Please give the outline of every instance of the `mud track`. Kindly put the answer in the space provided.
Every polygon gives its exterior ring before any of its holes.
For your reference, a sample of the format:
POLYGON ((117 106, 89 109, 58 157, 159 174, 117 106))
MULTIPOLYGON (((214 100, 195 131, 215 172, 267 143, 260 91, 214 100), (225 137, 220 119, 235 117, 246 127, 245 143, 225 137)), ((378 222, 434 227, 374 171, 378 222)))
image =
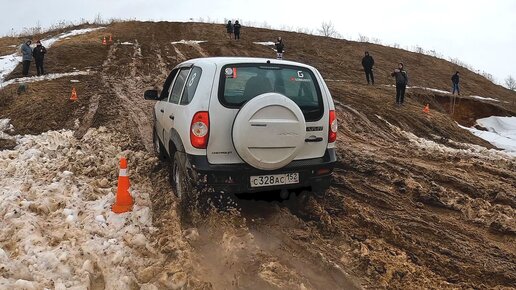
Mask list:
MULTIPOLYGON (((379 46, 327 39, 300 34, 285 33, 290 45, 288 59, 310 63, 319 69, 328 82, 340 121, 337 151, 339 158, 331 189, 322 197, 312 195, 292 197, 286 201, 279 201, 276 195, 262 195, 250 200, 232 196, 215 197, 217 206, 200 216, 185 215, 169 184, 167 163, 149 158, 147 166, 131 170, 134 181, 150 183, 155 191, 151 194, 153 217, 156 230, 151 236, 164 259, 148 269, 135 269, 138 279, 156 282, 165 289, 184 284, 186 289, 345 289, 362 288, 421 289, 469 289, 514 288, 516 281, 516 160, 458 127, 455 122, 468 125, 477 118, 496 113, 514 116, 514 107, 507 102, 513 95, 465 71, 464 77, 475 81, 463 84, 465 93, 496 97, 505 102, 488 106, 476 100, 461 100, 452 116, 447 113, 448 100, 433 93, 408 92, 406 106, 393 106, 393 87, 362 85, 363 72, 353 66, 366 45, 378 58, 377 84, 391 84, 385 67, 379 65, 403 55, 412 66, 413 81, 420 86, 441 88, 440 71, 455 70, 447 63, 379 46), (428 101, 432 101, 432 114, 422 116, 421 107, 428 101), (324 53, 320 46, 331 47, 336 53, 324 53)), ((109 30, 119 39, 133 43, 127 46, 117 42, 107 47, 95 46, 96 56, 103 55, 98 73, 83 89, 89 93, 76 137, 81 138, 89 127, 104 126, 127 137, 121 150, 152 152, 152 102, 143 100, 143 91, 152 88, 159 89, 171 69, 182 60, 206 56, 274 56, 270 49, 251 42, 274 39, 279 32, 247 28, 244 39, 237 42, 226 39, 223 27, 215 25, 172 23, 129 23, 114 24, 109 30), (169 44, 181 40, 208 40, 200 44, 169 44)), ((83 111, 79 110, 68 118, 70 124, 83 111)), ((6 103, 18 99, 2 98, 6 103)), ((54 114, 50 109, 41 114, 54 114)))

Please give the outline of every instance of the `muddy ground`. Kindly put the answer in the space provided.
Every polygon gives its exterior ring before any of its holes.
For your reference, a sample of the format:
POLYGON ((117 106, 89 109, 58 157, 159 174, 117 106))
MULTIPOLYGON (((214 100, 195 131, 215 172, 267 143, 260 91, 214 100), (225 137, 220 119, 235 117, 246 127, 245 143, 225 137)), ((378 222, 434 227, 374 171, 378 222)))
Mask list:
MULTIPOLYGON (((282 32, 287 44, 286 58, 307 62, 321 70, 333 94, 340 124, 337 149, 339 158, 331 189, 323 196, 301 195, 281 202, 274 193, 258 196, 224 197, 211 212, 202 216, 184 214, 169 185, 166 163, 154 161, 152 166, 133 170, 132 182, 150 179, 155 191, 152 195, 154 222, 158 230, 152 238, 166 259, 162 265, 150 269, 134 269, 139 278, 144 270, 156 281, 179 273, 186 276, 188 289, 250 289, 457 288, 513 288, 516 282, 516 159, 493 149, 491 145, 457 126, 456 122, 470 126, 472 120, 490 115, 514 115, 514 94, 470 72, 461 75, 471 81, 463 86, 464 93, 499 98, 501 103, 482 103, 468 98, 458 103, 452 115, 449 110, 450 96, 417 90, 409 91, 406 106, 394 107, 394 88, 389 87, 388 64, 403 58, 410 69, 412 84, 446 90, 448 76, 439 77, 438 70, 456 71, 454 66, 442 60, 370 44, 364 44, 282 32), (368 49, 378 62, 376 86, 364 86, 358 60, 364 49, 368 49), (432 103, 430 116, 420 112, 425 103, 432 103), (322 46, 334 47, 334 53, 328 53, 322 46)), ((185 59, 210 55, 271 56, 275 53, 268 47, 257 45, 251 42, 272 40, 281 32, 244 28, 241 43, 228 40, 221 25, 128 22, 115 24, 103 30, 79 37, 80 41, 57 43, 50 49, 47 69, 64 73, 70 68, 95 70, 96 74, 80 77, 79 102, 69 103, 69 78, 31 84, 28 92, 18 96, 14 85, 0 91, 0 118, 11 118, 17 134, 35 134, 48 130, 66 128, 76 130, 76 137, 81 138, 88 128, 103 126, 124 136, 125 140, 115 140, 125 149, 152 153, 152 102, 142 100, 144 89, 159 87, 172 67, 185 59), (115 43, 103 47, 98 40, 108 32, 114 35, 115 43), (200 45, 170 44, 181 39, 208 40, 200 45), (59 57, 74 50, 69 60, 59 57), (121 45, 126 40, 133 45, 121 45)))

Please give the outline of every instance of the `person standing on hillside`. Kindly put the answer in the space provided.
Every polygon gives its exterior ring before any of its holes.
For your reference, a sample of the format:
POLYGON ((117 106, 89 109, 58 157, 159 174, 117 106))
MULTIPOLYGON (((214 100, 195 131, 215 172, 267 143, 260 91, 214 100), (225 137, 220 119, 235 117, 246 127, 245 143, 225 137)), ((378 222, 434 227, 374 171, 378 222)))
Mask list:
POLYGON ((398 68, 394 70, 391 74, 391 76, 395 77, 396 83, 396 104, 399 105, 403 105, 404 101, 404 98, 406 87, 408 83, 408 78, 407 73, 404 69, 404 67, 403 63, 399 63, 398 68))
POLYGON ((277 59, 283 59, 284 45, 284 44, 281 37, 278 37, 276 42, 275 43, 276 50, 277 54, 277 59))
POLYGON ((370 78, 371 80, 372 85, 374 85, 374 79, 373 72, 374 60, 372 56, 370 56, 368 50, 367 52, 366 50, 365 55, 362 59, 362 65, 364 69, 366 77, 367 83, 368 84, 370 84, 370 78))
POLYGON ((22 72, 24 77, 27 77, 32 59, 32 49, 30 46, 32 42, 30 41, 32 40, 27 40, 21 47, 22 57, 22 61, 23 67, 22 72))
POLYGON ((44 56, 46 53, 46 48, 42 45, 40 40, 37 40, 37 45, 33 50, 32 54, 34 58, 37 70, 37 76, 44 75, 44 70, 43 66, 44 56))
POLYGON ((229 20, 226 26, 226 29, 229 39, 232 39, 234 28, 232 23, 231 20, 229 20))
POLYGON ((236 20, 234 25, 233 26, 234 32, 234 36, 235 40, 239 40, 240 38, 240 33, 241 25, 238 20, 236 20))
POLYGON ((454 92, 457 91, 457 94, 460 95, 459 83, 460 79, 459 75, 459 71, 455 71, 457 72, 451 77, 453 89, 452 95, 456 93, 454 92))

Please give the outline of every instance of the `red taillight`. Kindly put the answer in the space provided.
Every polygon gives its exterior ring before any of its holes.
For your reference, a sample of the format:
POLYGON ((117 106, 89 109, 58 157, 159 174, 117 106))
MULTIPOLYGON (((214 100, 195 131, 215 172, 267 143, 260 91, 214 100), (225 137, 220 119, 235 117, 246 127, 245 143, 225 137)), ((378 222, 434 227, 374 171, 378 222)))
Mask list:
POLYGON ((209 113, 205 111, 201 111, 196 113, 192 119, 190 130, 190 140, 193 147, 200 149, 206 149, 208 143, 209 131, 209 113))
POLYGON ((336 115, 334 110, 331 110, 329 113, 329 122, 328 141, 330 143, 335 142, 337 137, 337 131, 338 127, 337 124, 337 120, 336 115))

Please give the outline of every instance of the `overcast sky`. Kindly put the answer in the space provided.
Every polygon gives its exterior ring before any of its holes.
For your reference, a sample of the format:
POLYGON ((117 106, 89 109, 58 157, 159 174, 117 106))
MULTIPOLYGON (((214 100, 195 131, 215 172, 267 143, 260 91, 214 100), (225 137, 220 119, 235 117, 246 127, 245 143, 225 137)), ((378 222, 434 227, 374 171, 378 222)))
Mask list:
POLYGON ((221 21, 225 18, 240 19, 243 25, 250 22, 261 23, 266 22, 276 28, 283 26, 302 27, 317 29, 323 21, 332 21, 336 29, 346 38, 357 39, 359 34, 377 38, 388 44, 399 43, 402 47, 418 45, 427 50, 433 49, 448 57, 456 57, 477 69, 492 73, 500 83, 509 75, 516 77, 516 0, 395 0, 391 1, 379 0, 362 1, 328 0, 299 0, 295 1, 261 0, 252 1, 236 0, 58 0, 24 0, 20 1, 0 0, 0 35, 9 34, 11 30, 20 31, 25 27, 40 25, 46 27, 62 20, 78 22, 81 18, 93 20, 98 13, 105 19, 114 18, 128 18, 142 20, 155 20, 186 21, 191 18, 209 18, 221 21))

